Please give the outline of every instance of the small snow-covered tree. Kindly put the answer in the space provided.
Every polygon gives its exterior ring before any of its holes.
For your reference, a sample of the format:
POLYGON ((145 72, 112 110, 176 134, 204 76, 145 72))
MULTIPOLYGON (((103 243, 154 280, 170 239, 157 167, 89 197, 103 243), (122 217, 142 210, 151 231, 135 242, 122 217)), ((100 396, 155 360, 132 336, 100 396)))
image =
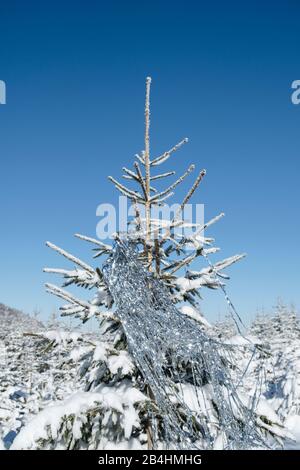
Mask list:
MULTIPOLYGON (((128 347, 128 340, 122 322, 116 313, 114 295, 110 290, 100 266, 94 267, 47 241, 47 246, 66 258, 75 266, 72 270, 47 268, 45 272, 62 275, 64 279, 63 287, 47 283, 47 291, 68 302, 60 308, 63 316, 73 316, 85 322, 94 316, 100 322, 99 340, 75 348, 70 357, 79 362, 84 391, 69 398, 66 402, 45 410, 15 439, 14 448, 66 448, 71 449, 144 448, 163 447, 166 433, 160 418, 152 419, 157 413, 157 404, 149 386, 128 347), (92 289, 96 292, 92 300, 83 300, 64 289, 71 285, 92 289)), ((126 234, 126 239, 135 246, 138 261, 166 290, 172 304, 177 304, 183 314, 199 325, 202 330, 210 331, 210 326, 201 314, 199 308, 200 290, 204 287, 213 289, 224 288, 224 280, 229 277, 223 273, 224 269, 241 259, 244 255, 236 255, 214 264, 207 260, 209 255, 219 251, 213 244, 214 240, 205 236, 204 231, 224 216, 223 212, 200 226, 185 218, 185 209, 205 176, 205 170, 200 171, 170 220, 157 217, 157 209, 163 207, 167 199, 173 196, 174 191, 196 168, 191 164, 186 171, 165 188, 160 187, 162 181, 174 175, 175 171, 154 172, 186 143, 188 139, 183 139, 169 150, 154 158, 150 157, 150 90, 151 78, 146 79, 145 124, 145 149, 137 155, 132 170, 124 167, 124 179, 136 187, 128 187, 113 177, 108 177, 119 192, 130 199, 135 209, 135 215, 126 234), (204 263, 201 268, 191 270, 190 266, 195 260, 203 258, 204 263), (179 232, 179 228, 192 228, 188 235, 179 232)), ((223 404, 214 400, 214 385, 228 391, 217 383, 213 384, 209 375, 203 370, 201 398, 193 393, 193 367, 188 362, 173 364, 180 379, 181 392, 190 409, 201 415, 202 422, 195 420, 194 429, 199 425, 199 440, 196 446, 203 448, 221 448, 229 444, 220 431, 220 419, 223 404)), ((77 234, 78 238, 94 245, 95 257, 114 255, 112 246, 97 239, 77 234)), ((260 425, 261 411, 253 417, 258 431, 264 434, 276 435, 276 427, 269 419, 269 428, 260 425)), ((236 419, 241 433, 248 424, 236 410, 236 419)), ((190 424, 178 405, 182 428, 190 424)), ((224 372, 233 357, 224 357, 224 372)), ((252 406, 245 397, 241 406, 245 409, 252 406)), ((124 234, 119 233, 116 238, 121 239, 124 234)))
POLYGON ((269 344, 272 339, 272 337, 274 333, 270 315, 264 311, 258 311, 254 319, 251 324, 250 329, 251 334, 255 336, 259 339, 267 344, 269 344))
POLYGON ((274 315, 270 316, 268 329, 272 335, 268 335, 271 354, 268 367, 267 394, 277 412, 284 418, 286 418, 291 415, 300 415, 300 369, 299 365, 300 351, 300 321, 293 305, 289 307, 279 299, 275 307, 274 315))
POLYGON ((237 331, 236 330, 236 326, 231 316, 227 315, 224 319, 225 320, 219 320, 213 325, 214 331, 217 337, 223 340, 226 340, 231 338, 236 335, 237 331))

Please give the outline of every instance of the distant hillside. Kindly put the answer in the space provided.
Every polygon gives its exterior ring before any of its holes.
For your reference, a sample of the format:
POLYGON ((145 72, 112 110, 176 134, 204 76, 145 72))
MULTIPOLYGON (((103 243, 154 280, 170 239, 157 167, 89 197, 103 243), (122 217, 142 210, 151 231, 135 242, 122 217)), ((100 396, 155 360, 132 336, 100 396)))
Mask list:
POLYGON ((16 327, 20 331, 26 331, 30 330, 35 331, 35 330, 43 328, 43 323, 32 317, 20 311, 0 303, 0 337, 7 331, 11 331, 12 327, 16 327))

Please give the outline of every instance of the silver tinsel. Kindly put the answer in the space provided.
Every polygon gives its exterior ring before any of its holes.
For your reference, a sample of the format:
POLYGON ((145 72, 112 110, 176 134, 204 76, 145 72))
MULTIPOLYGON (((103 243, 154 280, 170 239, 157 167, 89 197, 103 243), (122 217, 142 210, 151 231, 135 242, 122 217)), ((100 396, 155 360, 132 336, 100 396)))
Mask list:
POLYGON ((164 441, 166 448, 189 449, 213 448, 217 434, 221 435, 227 449, 242 449, 266 446, 254 425, 255 417, 254 406, 246 406, 239 397, 237 389, 226 364, 226 355, 231 348, 211 338, 204 332, 196 321, 179 312, 173 303, 170 295, 163 283, 152 274, 148 272, 138 259, 134 248, 129 242, 117 241, 111 254, 103 268, 104 278, 116 305, 116 315, 122 324, 128 341, 128 347, 143 378, 154 405, 153 411, 149 414, 153 436, 153 446, 157 446, 158 441, 164 441), (212 432, 207 412, 200 405, 204 386, 209 384, 212 395, 211 402, 218 417, 217 432, 212 432), (190 407, 184 399, 183 386, 187 381, 192 388, 199 405, 196 411, 190 407))

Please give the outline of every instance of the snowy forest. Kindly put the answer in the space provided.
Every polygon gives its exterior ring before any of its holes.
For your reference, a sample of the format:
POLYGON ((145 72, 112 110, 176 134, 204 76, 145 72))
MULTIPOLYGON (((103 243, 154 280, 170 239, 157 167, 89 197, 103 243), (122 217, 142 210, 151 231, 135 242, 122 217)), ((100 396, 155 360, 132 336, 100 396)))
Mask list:
POLYGON ((0 449, 100 449, 298 449, 300 444, 300 319, 295 307, 278 301, 272 312, 261 313, 246 327, 227 291, 228 276, 226 268, 240 261, 245 255, 235 254, 228 258, 215 261, 214 257, 219 252, 210 233, 212 225, 224 217, 223 213, 200 225, 185 218, 185 207, 197 197, 207 171, 200 169, 178 205, 178 209, 170 220, 156 218, 154 214, 174 197, 177 186, 183 185, 197 168, 191 164, 185 172, 168 185, 163 184, 175 175, 176 161, 174 157, 172 168, 156 172, 188 142, 187 137, 157 157, 150 154, 150 94, 151 80, 148 76, 146 81, 144 150, 135 155, 132 169, 123 166, 124 185, 114 176, 108 177, 119 193, 128 198, 135 211, 125 233, 116 233, 111 243, 76 233, 77 238, 93 247, 93 263, 87 263, 51 242, 47 242, 47 247, 62 257, 70 263, 70 269, 46 267, 44 276, 62 276, 62 285, 46 282, 46 290, 63 301, 60 311, 62 318, 55 315, 47 322, 41 322, 38 316, 29 316, 0 304, 0 331, 0 449), (220 290, 224 300, 225 319, 216 323, 209 322, 200 305, 206 289, 220 290), (68 321, 68 317, 84 323, 92 319, 97 326, 89 331, 68 321))
MULTIPOLYGON (((147 449, 147 438, 144 421, 146 396, 134 386, 136 371, 133 361, 120 341, 111 341, 108 325, 99 325, 99 332, 84 332, 79 329, 73 330, 56 317, 43 324, 36 318, 24 314, 0 304, 1 333, 0 342, 1 379, 0 384, 0 449, 147 449)), ((243 394, 251 393, 259 370, 263 370, 259 403, 256 419, 263 435, 267 437, 275 448, 298 449, 300 444, 300 322, 294 307, 278 302, 271 313, 259 313, 252 323, 246 336, 263 348, 264 352, 253 361, 246 375, 243 386, 243 394)), ((207 331, 213 336, 229 344, 238 345, 239 360, 246 364, 249 358, 244 349, 246 339, 236 333, 236 327, 230 318, 226 318, 222 323, 210 324, 197 316, 207 331)))

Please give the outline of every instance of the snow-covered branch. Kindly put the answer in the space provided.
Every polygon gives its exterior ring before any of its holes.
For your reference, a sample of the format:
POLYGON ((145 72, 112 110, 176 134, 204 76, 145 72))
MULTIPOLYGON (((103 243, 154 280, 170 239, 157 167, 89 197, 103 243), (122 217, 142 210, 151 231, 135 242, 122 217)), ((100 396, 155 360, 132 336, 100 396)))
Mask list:
POLYGON ((179 178, 165 190, 157 194, 150 199, 151 202, 155 201, 159 199, 161 200, 163 196, 164 196, 169 193, 174 189, 181 183, 182 183, 185 178, 195 169, 195 165, 192 164, 180 178, 179 178))
POLYGON ((171 155, 171 154, 177 150, 183 145, 188 142, 188 138, 185 138, 182 140, 169 150, 163 153, 163 154, 151 161, 151 166, 156 166, 161 164, 167 160, 171 155))
POLYGON ((86 236, 79 234, 75 234, 75 238, 76 237, 87 242, 95 244, 95 245, 100 248, 96 248, 92 249, 96 252, 93 258, 96 258, 104 254, 108 254, 111 252, 112 248, 111 246, 100 241, 96 239, 86 236))
POLYGON ((108 178, 122 194, 132 199, 137 199, 137 200, 142 202, 143 200, 142 195, 136 191, 133 191, 126 187, 120 183, 114 178, 112 176, 108 176, 108 178))
POLYGON ((95 270, 90 266, 78 258, 75 257, 71 254, 57 246, 50 242, 46 242, 46 246, 47 246, 60 254, 66 258, 70 261, 76 264, 81 267, 85 270, 94 275, 95 274, 95 270))

